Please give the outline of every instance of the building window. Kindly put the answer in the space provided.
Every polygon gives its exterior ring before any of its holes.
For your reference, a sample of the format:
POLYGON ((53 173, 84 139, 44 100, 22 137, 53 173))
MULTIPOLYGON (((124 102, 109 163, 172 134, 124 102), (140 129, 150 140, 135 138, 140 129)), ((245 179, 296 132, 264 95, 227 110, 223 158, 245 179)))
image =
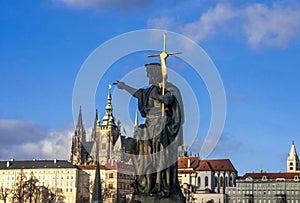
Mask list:
POLYGON ((209 177, 205 176, 205 187, 208 187, 208 178, 209 177))
POLYGON ((201 179, 202 178, 198 177, 198 187, 202 186, 201 185, 201 179))
POLYGON ((106 149, 106 143, 102 143, 102 147, 100 148, 105 149, 106 149))
POLYGON ((113 178, 113 173, 110 173, 109 176, 109 178, 113 178))
POLYGON ((220 180, 220 187, 223 187, 224 185, 223 177, 221 175, 220 180))

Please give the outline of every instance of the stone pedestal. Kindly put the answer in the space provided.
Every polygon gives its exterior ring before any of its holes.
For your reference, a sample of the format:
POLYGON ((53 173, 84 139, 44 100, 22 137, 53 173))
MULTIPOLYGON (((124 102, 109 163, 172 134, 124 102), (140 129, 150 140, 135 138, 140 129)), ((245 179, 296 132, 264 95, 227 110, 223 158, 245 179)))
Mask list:
POLYGON ((130 199, 129 203, 186 203, 186 198, 184 196, 178 195, 176 196, 162 197, 155 195, 133 195, 131 201, 130 199))

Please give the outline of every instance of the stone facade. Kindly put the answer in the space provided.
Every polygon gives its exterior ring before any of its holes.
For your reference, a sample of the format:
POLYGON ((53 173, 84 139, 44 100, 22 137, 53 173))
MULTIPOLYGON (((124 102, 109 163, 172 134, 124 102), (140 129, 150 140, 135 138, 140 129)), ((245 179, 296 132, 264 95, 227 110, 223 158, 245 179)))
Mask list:
POLYGON ((269 173, 263 172, 261 173, 247 173, 236 182, 237 185, 236 188, 227 188, 228 202, 237 203, 260 203, 267 202, 284 203, 288 202, 293 203, 300 203, 300 173, 269 173))
POLYGON ((0 203, 4 202, 9 203, 19 201, 18 198, 22 197, 18 194, 14 194, 19 192, 25 194, 23 198, 28 200, 23 202, 29 202, 30 193, 24 193, 26 188, 28 192, 28 182, 25 185, 24 182, 30 180, 37 181, 36 183, 32 184, 31 189, 32 190, 31 195, 32 203, 35 199, 39 202, 44 202, 41 200, 51 197, 46 195, 46 193, 56 195, 55 201, 59 203, 74 203, 78 197, 77 194, 77 189, 78 175, 79 171, 77 167, 72 165, 68 161, 56 160, 43 160, 21 161, 9 160, 11 161, 0 161, 0 203), (9 193, 7 197, 3 198, 3 194, 6 189, 9 193))
POLYGON ((217 203, 218 202, 224 202, 226 199, 226 188, 235 187, 236 180, 237 176, 237 172, 235 168, 229 159, 205 160, 200 160, 199 157, 180 157, 178 161, 179 169, 179 181, 181 185, 183 192, 186 197, 188 202, 207 202, 218 199, 217 203), (212 195, 214 194, 220 194, 218 195, 212 195))

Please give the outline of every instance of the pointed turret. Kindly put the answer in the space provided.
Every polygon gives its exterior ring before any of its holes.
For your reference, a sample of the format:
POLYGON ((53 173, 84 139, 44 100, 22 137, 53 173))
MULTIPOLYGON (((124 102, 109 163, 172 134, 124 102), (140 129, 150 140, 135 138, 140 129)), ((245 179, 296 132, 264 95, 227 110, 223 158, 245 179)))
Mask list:
POLYGON ((111 85, 109 85, 108 97, 107 98, 106 112, 102 120, 102 125, 106 125, 106 126, 110 125, 114 126, 116 125, 114 119, 113 114, 113 110, 111 101, 112 99, 111 100, 111 95, 110 88, 111 90, 111 85))
POLYGON ((71 163, 75 165, 84 163, 86 161, 87 153, 87 152, 84 146, 86 143, 86 132, 83 125, 82 114, 82 109, 80 105, 79 116, 78 114, 78 119, 75 130, 72 140, 71 152, 71 156, 70 157, 71 163))
POLYGON ((100 169, 99 156, 99 146, 98 148, 99 142, 97 138, 96 143, 97 141, 96 148, 96 169, 94 183, 92 198, 92 203, 100 203, 104 202, 102 200, 101 183, 100 169))
POLYGON ((287 165, 287 171, 289 172, 293 172, 300 171, 300 164, 296 149, 295 144, 294 146, 294 142, 293 140, 292 144, 289 155, 288 154, 287 165))
POLYGON ((83 124, 82 113, 82 109, 80 105, 80 110, 79 112, 78 119, 75 131, 79 137, 80 141, 84 143, 86 142, 86 134, 83 124))
POLYGON ((95 141, 97 136, 97 126, 101 125, 100 124, 98 115, 98 111, 96 108, 96 113, 95 117, 94 124, 92 131, 91 138, 92 141, 95 141))
POLYGON ((75 165, 80 163, 81 161, 81 147, 79 138, 77 133, 76 130, 72 139, 71 154, 70 158, 71 162, 71 163, 75 165))

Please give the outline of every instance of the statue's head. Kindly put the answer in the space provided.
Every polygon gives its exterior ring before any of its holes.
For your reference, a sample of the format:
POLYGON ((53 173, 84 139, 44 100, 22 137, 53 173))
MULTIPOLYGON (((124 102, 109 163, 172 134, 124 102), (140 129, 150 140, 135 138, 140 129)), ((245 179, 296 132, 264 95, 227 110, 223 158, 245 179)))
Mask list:
POLYGON ((147 73, 147 77, 149 78, 149 84, 155 85, 159 85, 162 81, 162 74, 161 65, 158 63, 150 63, 145 65, 147 73))

